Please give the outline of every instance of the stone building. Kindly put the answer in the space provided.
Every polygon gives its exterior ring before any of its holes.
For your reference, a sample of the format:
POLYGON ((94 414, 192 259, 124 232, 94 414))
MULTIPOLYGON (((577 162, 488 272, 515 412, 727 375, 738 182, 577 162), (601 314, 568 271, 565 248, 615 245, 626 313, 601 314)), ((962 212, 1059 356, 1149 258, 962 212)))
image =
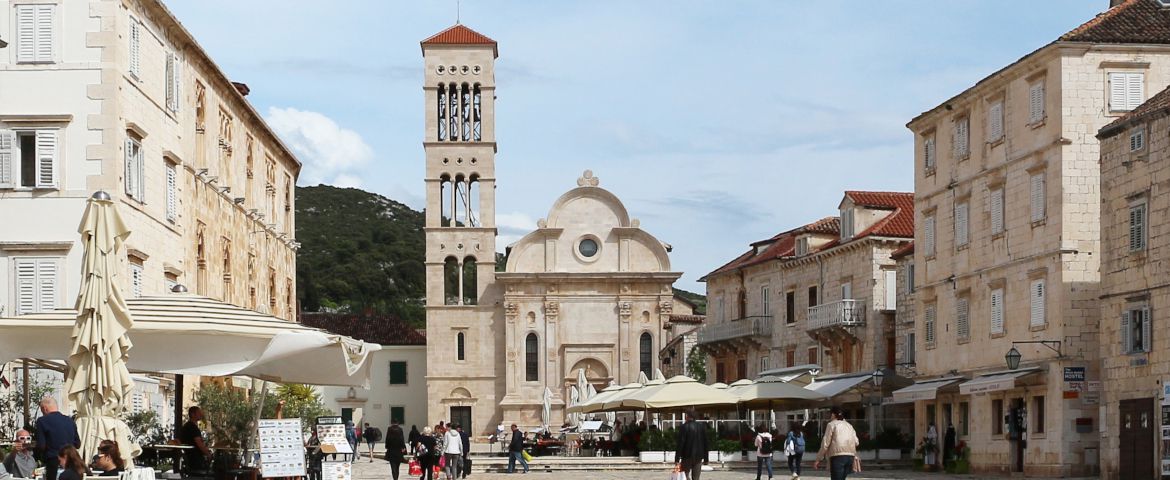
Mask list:
POLYGON ((894 321, 895 353, 893 366, 897 375, 908 378, 916 377, 915 349, 917 341, 915 325, 914 302, 915 295, 913 250, 915 244, 911 242, 894 251, 890 256, 895 262, 896 266, 897 295, 894 321))
POLYGON ((1101 422, 1096 397, 1077 392, 1084 381, 1099 380, 1098 354, 1100 230, 1099 151, 1093 132, 1145 101, 1147 90, 1158 91, 1170 81, 1170 13, 1159 0, 1127 0, 980 81, 973 86, 913 119, 908 125, 916 140, 915 171, 916 233, 914 259, 917 289, 915 293, 916 367, 920 382, 935 381, 936 398, 917 401, 917 432, 924 432, 928 423, 956 425, 959 439, 968 442, 973 470, 980 473, 1020 472, 1040 476, 1086 476, 1097 472, 1101 422), (1009 368, 1006 355, 1017 351, 1023 360, 1009 368))
POLYGON ((664 339, 663 328, 674 311, 672 284, 682 274, 670 271, 669 247, 644 231, 616 196, 599 186, 599 180, 587 170, 574 187, 558 199, 536 229, 509 247, 505 270, 496 272, 494 84, 496 41, 458 24, 421 42, 425 66, 426 124, 424 146, 426 156, 427 386, 429 423, 445 420, 470 426, 473 435, 492 434, 500 422, 539 427, 542 398, 546 388, 553 392, 552 424, 560 426, 570 387, 581 369, 599 391, 611 382, 630 383, 642 372, 653 374, 664 339))
POLYGON ((1100 130, 1101 152, 1101 297, 1100 350, 1104 391, 1103 408, 1105 414, 1102 443, 1102 479, 1154 478, 1170 464, 1166 441, 1170 436, 1166 426, 1170 418, 1165 390, 1170 363, 1170 350, 1164 347, 1170 338, 1164 325, 1170 294, 1164 287, 1170 283, 1170 275, 1162 263, 1170 254, 1170 235, 1164 234, 1170 226, 1170 191, 1164 190, 1164 175, 1170 172, 1170 138, 1160 133, 1170 129, 1170 89, 1166 89, 1100 130))
POLYGON ((124 290, 131 296, 162 295, 174 284, 185 284, 191 291, 293 321, 295 315, 294 189, 301 165, 246 100, 247 86, 231 82, 172 13, 158 0, 6 1, 0 9, 0 22, 12 44, 0 54, 0 225, 0 292, 0 312, 15 315, 71 305, 79 288, 82 253, 77 227, 89 195, 101 189, 112 195, 132 233, 126 243, 124 290))
POLYGON ((679 375, 689 375, 688 364, 691 354, 697 344, 698 333, 705 319, 705 315, 695 314, 695 305, 682 297, 676 295, 673 311, 664 327, 664 334, 662 347, 658 354, 662 372, 667 379, 679 375))

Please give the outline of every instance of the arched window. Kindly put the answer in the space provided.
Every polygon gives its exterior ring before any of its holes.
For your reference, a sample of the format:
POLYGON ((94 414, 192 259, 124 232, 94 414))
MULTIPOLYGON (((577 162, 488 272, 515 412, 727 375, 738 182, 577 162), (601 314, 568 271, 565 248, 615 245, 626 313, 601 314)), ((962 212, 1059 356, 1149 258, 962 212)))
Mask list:
POLYGON ((653 342, 651 334, 647 332, 645 332, 641 335, 639 345, 640 371, 645 374, 649 379, 653 377, 652 367, 653 350, 653 342))
POLYGON ((457 360, 461 361, 465 360, 465 333, 460 331, 457 335, 457 360))
POLYGON ((446 305, 458 305, 460 298, 458 291, 459 285, 459 268, 457 259, 454 257, 447 257, 444 262, 444 301, 446 305))
POLYGON ((475 257, 468 256, 464 260, 462 270, 462 305, 476 305, 478 296, 477 283, 477 263, 475 257))
POLYGON ((480 197, 479 174, 470 174, 468 182, 468 196, 467 200, 468 210, 467 218, 471 227, 480 227, 479 215, 480 211, 480 197))
POLYGON ((471 141, 472 137, 472 96, 470 87, 467 83, 461 84, 461 96, 460 100, 461 106, 462 133, 461 138, 462 141, 471 141))
POLYGON ((460 124, 459 113, 460 109, 459 104, 459 99, 458 86, 454 83, 450 83, 448 87, 448 123, 449 127, 448 132, 448 141, 459 141, 459 133, 461 128, 460 124))
POLYGON ((482 140, 481 123, 482 116, 481 107, 481 95, 480 86, 477 82, 473 89, 473 135, 472 140, 477 142, 482 140))
POLYGON ((452 220, 453 216, 453 186, 450 175, 443 174, 440 178, 440 226, 445 227, 453 226, 452 220))
POLYGON ((538 381, 539 377, 538 336, 534 333, 529 333, 526 338, 525 345, 525 381, 538 381))

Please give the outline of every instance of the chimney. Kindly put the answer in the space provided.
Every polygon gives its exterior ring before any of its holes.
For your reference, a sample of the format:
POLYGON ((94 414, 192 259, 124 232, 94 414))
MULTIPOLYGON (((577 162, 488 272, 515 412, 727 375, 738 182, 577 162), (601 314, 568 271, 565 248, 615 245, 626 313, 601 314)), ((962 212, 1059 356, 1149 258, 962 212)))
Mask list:
POLYGON ((1126 2, 1128 0, 1110 0, 1110 8, 1112 8, 1122 4, 1126 2))
MULTIPOLYGON (((242 94, 240 95, 247 96, 250 92, 250 88, 245 83, 241 82, 232 82, 233 86, 242 94)), ((1113 1, 1118 1, 1116 0, 1110 0, 1113 1)))

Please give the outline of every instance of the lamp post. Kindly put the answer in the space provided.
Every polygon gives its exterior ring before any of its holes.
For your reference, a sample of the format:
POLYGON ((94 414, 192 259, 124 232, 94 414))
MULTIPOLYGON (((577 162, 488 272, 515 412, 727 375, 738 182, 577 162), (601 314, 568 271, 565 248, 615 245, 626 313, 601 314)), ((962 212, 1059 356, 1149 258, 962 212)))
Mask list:
POLYGON ((882 406, 882 394, 881 389, 884 379, 885 374, 882 368, 878 368, 873 373, 871 379, 873 386, 877 392, 876 401, 872 403, 873 420, 870 424, 869 431, 871 438, 876 436, 878 432, 878 424, 881 420, 882 406))
POLYGON ((1015 346, 1019 344, 1039 344, 1055 352, 1058 359, 1064 358, 1062 351, 1062 342, 1049 340, 1035 340, 1031 341, 1013 341, 1011 348, 1005 355, 1005 359, 1010 370, 1014 370, 1018 369, 1022 356, 1015 346))
POLYGON ((1020 352, 1013 345, 1009 351, 1005 354, 1005 358, 1009 370, 1014 370, 1018 369, 1022 356, 1020 352))
POLYGON ((872 379, 873 384, 876 388, 880 389, 883 383, 884 379, 884 371, 880 368, 875 370, 873 374, 872 379))

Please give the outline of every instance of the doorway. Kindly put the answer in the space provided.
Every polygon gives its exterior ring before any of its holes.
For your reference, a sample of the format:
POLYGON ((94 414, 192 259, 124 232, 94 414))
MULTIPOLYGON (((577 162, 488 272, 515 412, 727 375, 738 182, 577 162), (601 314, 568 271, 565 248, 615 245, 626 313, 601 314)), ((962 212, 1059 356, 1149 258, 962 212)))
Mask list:
POLYGON ((472 428, 472 423, 471 406, 452 406, 450 409, 450 422, 458 425, 463 426, 465 432, 473 431, 472 428))
POLYGON ((1023 398, 1016 398, 1011 400, 1011 406, 1009 412, 1009 438, 1011 442, 1012 462, 1012 472, 1023 472, 1026 446, 1027 440, 1027 414, 1023 398))
POLYGON ((1155 440, 1154 398, 1149 398, 1140 399, 1122 400, 1120 404, 1119 461, 1119 478, 1155 478, 1155 440))

